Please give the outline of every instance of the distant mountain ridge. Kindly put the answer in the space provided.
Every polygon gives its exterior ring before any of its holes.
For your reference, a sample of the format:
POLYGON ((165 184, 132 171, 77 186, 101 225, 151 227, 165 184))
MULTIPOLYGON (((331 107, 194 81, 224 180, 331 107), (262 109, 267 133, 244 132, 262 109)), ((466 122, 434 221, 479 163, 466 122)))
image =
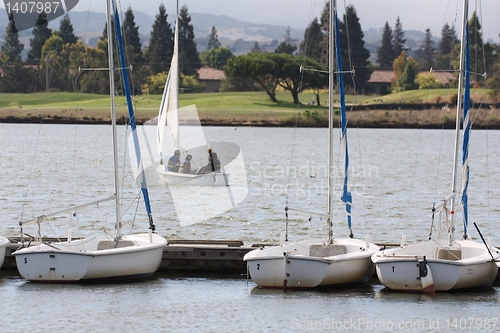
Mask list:
MULTIPOLYGON (((225 15, 219 15, 199 13, 190 13, 194 29, 195 37, 199 53, 205 50, 212 27, 216 28, 219 40, 223 46, 229 47, 235 55, 248 53, 257 41, 260 48, 268 52, 272 52, 284 38, 286 31, 290 28, 290 37, 297 46, 304 37, 305 27, 303 29, 291 28, 284 26, 268 24, 258 24, 237 20, 225 15)), ((69 15, 74 28, 75 34, 87 44, 94 46, 104 29, 106 18, 104 13, 70 11, 69 15)), ((147 46, 155 17, 139 11, 134 11, 135 22, 138 27, 143 47, 147 46)), ((366 47, 372 55, 371 60, 373 61, 381 39, 383 27, 379 29, 369 29, 364 31, 366 47)), ((424 38, 425 33, 420 31, 404 31, 407 39, 407 46, 414 50, 418 48, 424 38)), ((5 9, 0 8, 0 17, 5 18, 0 21, 0 42, 3 42, 8 21, 5 9)), ((29 39, 32 35, 30 30, 19 33, 21 41, 25 45, 24 58, 29 48, 29 39)), ((58 30, 60 19, 49 22, 49 29, 58 30)), ((167 20, 174 27, 174 16, 170 13, 167 20)))

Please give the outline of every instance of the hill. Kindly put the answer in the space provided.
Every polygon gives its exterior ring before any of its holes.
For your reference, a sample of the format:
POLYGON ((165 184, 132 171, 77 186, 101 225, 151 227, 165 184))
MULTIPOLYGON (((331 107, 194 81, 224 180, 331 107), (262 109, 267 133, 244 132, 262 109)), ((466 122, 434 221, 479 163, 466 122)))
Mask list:
MULTIPOLYGON (((237 20, 225 15, 219 15, 195 13, 190 13, 194 29, 195 37, 199 53, 205 50, 212 27, 216 27, 221 44, 231 49, 233 53, 237 55, 249 52, 255 42, 259 43, 260 48, 266 51, 273 51, 282 40, 288 27, 284 26, 268 24, 256 24, 251 22, 237 20)), ((95 45, 98 39, 102 35, 105 25, 105 13, 70 11, 70 18, 76 34, 88 45, 95 45)), ((143 47, 147 46, 155 17, 140 11, 134 11, 135 22, 138 27, 143 47)), ((383 27, 379 29, 369 29, 364 31, 366 46, 372 55, 371 61, 375 62, 375 55, 381 39, 383 27)), ((424 38, 425 33, 421 31, 405 31, 408 47, 413 50, 419 47, 424 38)), ((290 36, 297 46, 303 38, 306 27, 302 29, 290 28, 290 36)), ((23 55, 25 57, 29 48, 29 40, 32 36, 31 31, 22 31, 20 35, 21 42, 26 46, 23 55)), ((0 43, 3 41, 8 20, 0 20, 0 43)), ((58 29, 60 18, 49 23, 50 29, 58 29)), ((0 8, 0 17, 7 17, 5 9, 0 8)), ((173 25, 173 17, 169 16, 168 21, 173 25)))

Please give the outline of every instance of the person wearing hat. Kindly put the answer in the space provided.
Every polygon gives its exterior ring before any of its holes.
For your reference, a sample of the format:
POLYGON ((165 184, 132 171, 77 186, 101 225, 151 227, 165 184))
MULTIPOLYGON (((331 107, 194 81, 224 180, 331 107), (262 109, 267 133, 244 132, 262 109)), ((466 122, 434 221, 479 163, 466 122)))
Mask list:
POLYGON ((188 174, 191 173, 191 162, 192 156, 189 154, 188 154, 185 159, 183 163, 180 165, 178 173, 184 173, 188 174))
POLYGON ((176 150, 175 149, 174 154, 168 161, 167 167, 167 171, 173 172, 177 172, 179 171, 180 163, 180 158, 181 154, 180 150, 176 150))

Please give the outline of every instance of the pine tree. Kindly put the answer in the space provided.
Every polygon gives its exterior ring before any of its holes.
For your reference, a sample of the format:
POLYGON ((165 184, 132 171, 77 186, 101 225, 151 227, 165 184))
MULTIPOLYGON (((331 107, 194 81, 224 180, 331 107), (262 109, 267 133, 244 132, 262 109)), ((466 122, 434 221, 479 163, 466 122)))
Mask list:
POLYGON ((330 1, 327 1, 323 10, 321 14, 320 23, 321 29, 323 32, 323 36, 321 42, 321 54, 320 63, 324 65, 328 66, 329 60, 328 53, 329 55, 329 7, 330 1))
POLYGON ((60 25, 58 33, 59 35, 62 39, 64 44, 75 44, 79 38, 75 36, 73 27, 72 25, 68 14, 67 13, 61 21, 60 20, 60 25))
POLYGON ((355 75, 353 76, 344 75, 346 84, 355 87, 357 90, 362 91, 366 83, 370 78, 372 71, 369 67, 370 61, 369 63, 370 54, 369 50, 365 47, 364 36, 355 8, 351 5, 348 5, 342 22, 339 22, 339 27, 342 51, 343 70, 355 69, 355 75))
POLYGON ((422 69, 429 69, 433 67, 434 62, 435 58, 435 52, 434 43, 432 39, 432 35, 429 28, 427 28, 426 31, 424 40, 422 45, 421 52, 418 52, 418 56, 417 61, 419 61, 422 69))
POLYGON ((38 17, 35 27, 32 31, 34 37, 30 41, 30 45, 31 49, 28 53, 28 61, 41 61, 41 54, 42 48, 46 40, 51 37, 52 30, 48 28, 48 23, 46 15, 43 11, 38 17))
POLYGON ((281 42, 275 50, 275 53, 279 53, 288 54, 292 55, 297 49, 297 46, 291 44, 292 40, 290 36, 290 27, 287 27, 287 29, 284 36, 284 41, 281 42))
POLYGON ((183 74, 188 76, 196 74, 196 70, 201 68, 201 63, 194 39, 194 29, 191 23, 191 18, 188 12, 188 8, 184 5, 181 9, 179 15, 179 60, 180 70, 183 74))
POLYGON ((454 43, 458 40, 457 39, 456 32, 453 26, 451 27, 446 23, 443 27, 441 31, 441 39, 439 42, 438 46, 438 50, 437 50, 440 55, 448 55, 452 52, 454 43))
POLYGON ((377 50, 377 61, 380 67, 391 67, 393 62, 396 57, 392 41, 393 41, 393 33, 387 21, 385 25, 383 31, 381 44, 377 50))
POLYGON ((219 42, 216 28, 213 25, 209 38, 208 43, 208 47, 206 47, 210 50, 211 49, 219 49, 217 48, 221 47, 221 43, 219 42))
POLYGON ((173 40, 173 32, 171 26, 167 21, 168 14, 167 16, 163 3, 159 8, 159 14, 156 15, 156 19, 153 25, 153 29, 150 35, 150 40, 148 50, 148 61, 153 74, 156 74, 160 72, 168 71, 170 64, 173 52, 174 41, 173 40))
POLYGON ((255 41, 254 45, 251 50, 250 53, 262 53, 262 50, 261 50, 257 41, 255 41))
POLYGON ((435 56, 435 62, 433 68, 441 70, 450 70, 452 66, 452 62, 455 45, 459 45, 459 42, 457 38, 455 29, 452 25, 451 27, 446 23, 443 27, 441 31, 441 37, 436 51, 437 53, 435 56))
MULTIPOLYGON (((471 72, 476 73, 483 73, 486 71, 483 59, 484 53, 481 25, 477 16, 477 13, 474 11, 470 20, 469 21, 469 40, 470 56, 470 60, 471 72)), ((476 74, 474 79, 477 80, 476 74)))
POLYGON ((304 39, 300 45, 300 49, 301 53, 319 62, 321 59, 321 44, 323 39, 323 35, 321 30, 321 26, 317 18, 314 18, 312 22, 309 25, 304 34, 304 39))
POLYGON ((139 56, 142 54, 141 48, 141 44, 138 30, 140 28, 136 26, 135 21, 134 15, 130 6, 125 13, 124 21, 122 27, 124 41, 126 46, 132 46, 133 51, 134 55, 139 56))
POLYGON ((5 38, 2 44, 1 48, 1 52, 7 57, 8 61, 12 62, 17 59, 21 59, 21 53, 25 46, 19 41, 19 35, 13 19, 13 15, 11 13, 9 16, 9 23, 6 28, 5 38))
POLYGON ((403 31, 399 16, 398 16, 396 21, 395 26, 393 33, 393 38, 392 42, 394 51, 394 55, 395 57, 399 56, 404 49, 405 47, 406 40, 404 37, 404 31, 403 31))

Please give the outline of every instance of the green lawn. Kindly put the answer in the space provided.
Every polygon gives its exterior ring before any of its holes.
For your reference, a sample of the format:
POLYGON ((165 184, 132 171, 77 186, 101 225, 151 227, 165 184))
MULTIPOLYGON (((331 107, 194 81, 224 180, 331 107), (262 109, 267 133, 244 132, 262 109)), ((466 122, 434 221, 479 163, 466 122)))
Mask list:
MULTIPOLYGON (((195 105, 201 120, 215 122, 231 122, 256 123, 264 121, 269 123, 290 121, 296 117, 298 111, 306 118, 315 121, 326 116, 326 106, 328 98, 327 91, 323 91, 320 95, 321 106, 313 105, 307 105, 315 95, 309 92, 302 93, 299 97, 303 103, 299 106, 292 103, 292 98, 290 92, 277 92, 278 103, 272 103, 265 92, 232 92, 210 93, 192 93, 180 94, 179 99, 180 107, 195 105)), ((16 118, 45 116, 49 118, 82 119, 92 119, 106 121, 110 120, 109 107, 109 95, 51 92, 47 93, 17 94, 7 93, 0 93, 0 118, 12 117, 16 118)), ((382 96, 347 95, 346 100, 348 104, 361 105, 393 103, 432 103, 448 101, 457 93, 451 89, 433 89, 429 90, 414 90, 382 96)), ((145 121, 156 116, 160 105, 161 95, 141 95, 135 97, 133 101, 137 119, 145 121)), ((127 110, 124 96, 116 96, 118 118, 126 114, 127 110)), ((473 100, 479 94, 485 94, 484 90, 479 90, 472 92, 473 100)))

